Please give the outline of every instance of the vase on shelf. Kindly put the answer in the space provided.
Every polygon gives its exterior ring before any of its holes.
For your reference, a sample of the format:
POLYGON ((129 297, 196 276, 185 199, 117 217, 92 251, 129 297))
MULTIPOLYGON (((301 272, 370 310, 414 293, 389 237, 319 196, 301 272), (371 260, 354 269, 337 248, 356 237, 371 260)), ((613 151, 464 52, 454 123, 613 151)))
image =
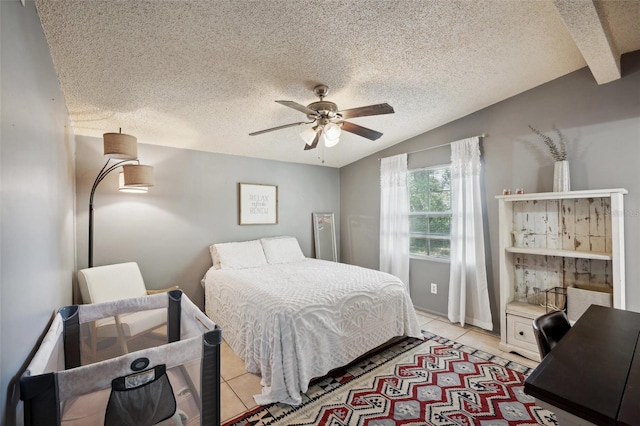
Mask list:
POLYGON ((561 161, 556 161, 554 165, 553 190, 555 192, 566 192, 570 191, 570 182, 569 163, 566 159, 561 161))

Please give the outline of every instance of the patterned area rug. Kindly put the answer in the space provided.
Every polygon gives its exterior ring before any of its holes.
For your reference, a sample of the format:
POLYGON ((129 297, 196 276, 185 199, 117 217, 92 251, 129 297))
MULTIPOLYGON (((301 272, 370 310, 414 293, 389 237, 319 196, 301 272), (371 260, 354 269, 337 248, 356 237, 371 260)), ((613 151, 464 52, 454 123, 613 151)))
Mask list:
POLYGON ((408 338, 341 371, 336 372, 312 384, 301 405, 297 407, 281 404, 258 407, 227 423, 223 426, 346 425, 390 426, 401 425, 478 425, 482 426, 533 425, 558 425, 552 413, 535 405, 534 400, 523 392, 525 379, 531 369, 503 358, 424 332, 426 341, 408 338))

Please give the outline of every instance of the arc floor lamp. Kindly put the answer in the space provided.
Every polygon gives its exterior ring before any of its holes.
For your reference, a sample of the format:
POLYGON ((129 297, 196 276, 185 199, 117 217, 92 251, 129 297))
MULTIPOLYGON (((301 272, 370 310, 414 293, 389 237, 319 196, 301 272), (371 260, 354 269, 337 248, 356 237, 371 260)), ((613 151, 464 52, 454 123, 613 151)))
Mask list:
POLYGON ((108 159, 96 178, 91 189, 89 204, 89 230, 88 253, 88 267, 93 267, 93 235, 94 213, 93 201, 96 189, 102 180, 110 173, 122 166, 122 171, 119 175, 119 190, 125 192, 147 192, 148 188, 154 185, 154 175, 152 166, 141 165, 138 159, 137 152, 137 139, 133 136, 121 133, 119 133, 104 133, 103 140, 104 154, 108 159), (120 160, 115 163, 110 165, 111 160, 120 160))

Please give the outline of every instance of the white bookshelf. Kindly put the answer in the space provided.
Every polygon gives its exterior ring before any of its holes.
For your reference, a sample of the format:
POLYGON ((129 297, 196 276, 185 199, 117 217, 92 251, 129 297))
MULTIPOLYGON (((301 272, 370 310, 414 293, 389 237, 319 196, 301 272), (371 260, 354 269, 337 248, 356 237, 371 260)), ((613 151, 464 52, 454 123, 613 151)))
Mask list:
POLYGON ((623 195, 628 192, 624 189, 613 189, 509 195, 497 196, 499 203, 500 302, 501 322, 501 339, 500 348, 505 351, 516 352, 531 359, 540 360, 531 324, 534 318, 545 313, 545 290, 556 287, 581 286, 599 287, 613 292, 613 306, 625 310, 624 244, 623 195))

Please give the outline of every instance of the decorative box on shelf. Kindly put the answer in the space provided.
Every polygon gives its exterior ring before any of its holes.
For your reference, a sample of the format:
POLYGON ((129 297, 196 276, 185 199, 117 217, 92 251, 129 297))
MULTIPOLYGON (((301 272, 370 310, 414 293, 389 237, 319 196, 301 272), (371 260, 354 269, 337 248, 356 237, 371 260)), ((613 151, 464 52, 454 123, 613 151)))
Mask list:
POLYGON ((592 304, 609 307, 612 307, 612 290, 608 287, 584 286, 567 287, 567 317, 573 324, 586 310, 592 304))

